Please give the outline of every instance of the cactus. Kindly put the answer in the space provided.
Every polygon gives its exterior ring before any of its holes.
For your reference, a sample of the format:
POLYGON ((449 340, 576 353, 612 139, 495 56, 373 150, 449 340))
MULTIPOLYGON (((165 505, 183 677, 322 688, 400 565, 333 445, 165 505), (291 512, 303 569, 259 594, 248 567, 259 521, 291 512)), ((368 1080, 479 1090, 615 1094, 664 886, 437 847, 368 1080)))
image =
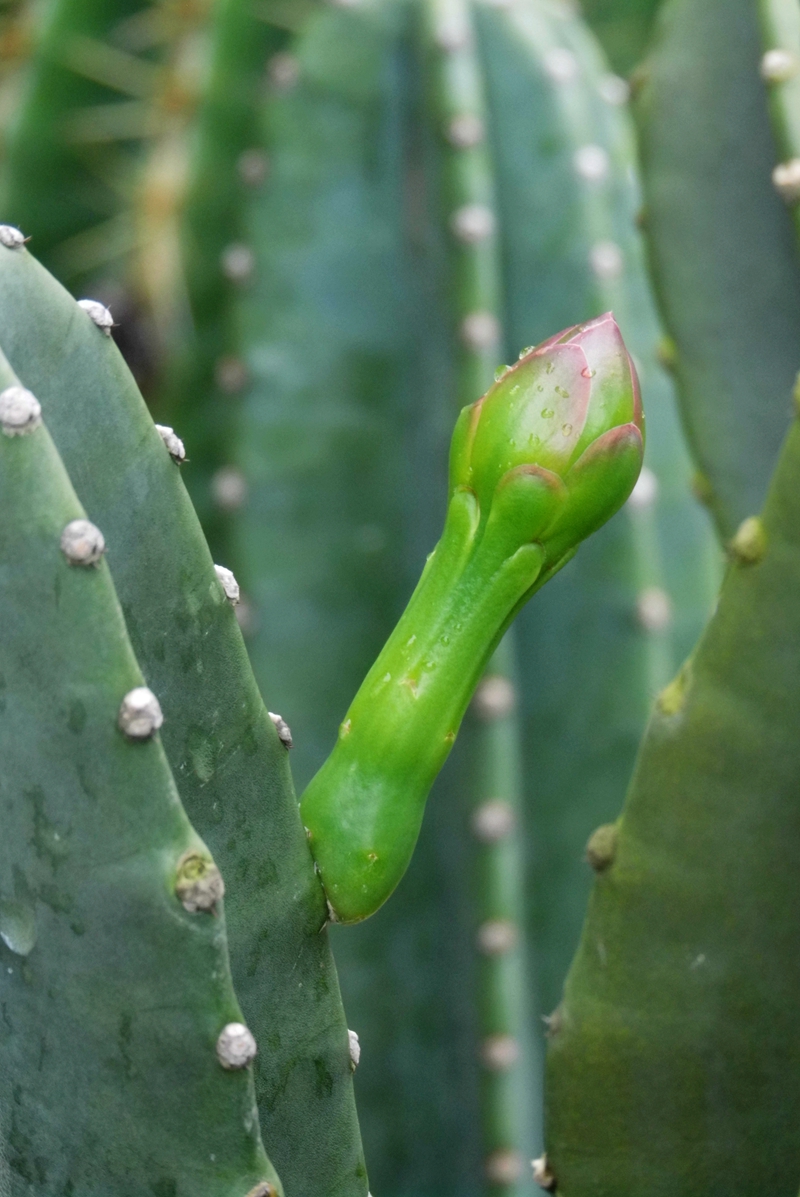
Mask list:
POLYGON ((286 1185, 302 1192, 366 1193, 365 1174, 353 1101, 348 1041, 333 964, 324 932, 325 905, 297 812, 284 748, 256 690, 231 605, 218 578, 173 459, 153 423, 114 345, 23 247, 0 253, 0 299, 4 348, 14 369, 38 395, 53 438, 88 511, 113 547, 108 556, 134 649, 165 714, 164 744, 185 808, 228 882, 227 923, 233 979, 246 1021, 262 1048, 256 1062, 256 1093, 268 1149, 286 1185))
POLYGON ((734 554, 715 615, 695 652, 658 699, 622 817, 606 840, 584 933, 549 1040, 548 1166, 562 1193, 751 1193, 762 1184, 777 1192, 794 1192, 800 1161, 796 1005, 792 999, 798 983, 795 955, 788 947, 797 918, 797 759, 793 730, 797 720, 798 621, 795 594, 800 533, 800 431, 794 423, 781 455, 761 521, 754 519, 734 554))
MULTIPOLYGON (((257 1047, 234 997, 228 958, 220 873, 184 814, 157 731, 162 717, 156 697, 144 686, 109 571, 101 531, 87 520, 41 418, 41 406, 0 357, 0 503, 2 507, 0 590, 5 630, 0 651, 4 834, 0 879, 3 1032, 0 1038, 3 1183, 10 1193, 34 1187, 43 1192, 86 1191, 200 1193, 275 1197, 282 1189, 261 1145, 250 1062, 257 1047)), ((110 556, 121 547, 109 538, 110 556)))
MULTIPOLYGON (((402 215, 403 135, 418 94, 393 47, 417 47, 419 34, 392 4, 321 10, 292 48, 295 81, 267 100, 261 142, 270 159, 269 176, 250 200, 244 240, 254 253, 253 275, 238 304, 242 336, 228 345, 242 365, 243 391, 226 401, 233 427, 224 477, 238 483, 229 552, 247 600, 248 644, 262 687, 292 719, 295 773, 302 783, 322 764, 354 691, 398 614, 399 595, 435 538, 436 494, 430 483, 442 469, 442 431, 454 406, 458 319, 499 302, 507 317, 509 354, 564 323, 615 307, 654 397, 649 455, 660 494, 616 518, 540 596, 521 624, 520 700, 526 720, 529 812, 520 819, 537 889, 516 901, 529 909, 540 952, 532 972, 546 981, 541 1014, 550 1012, 579 932, 589 871, 580 859, 593 822, 616 815, 651 697, 694 641, 713 595, 715 571, 703 518, 687 490, 688 469, 666 382, 655 360, 656 331, 633 220, 638 198, 626 175, 632 168, 632 140, 619 104, 625 93, 578 22, 555 6, 536 3, 508 12, 472 5, 489 135, 484 143, 460 149, 447 138, 454 95, 437 84, 436 55, 453 62, 467 51, 423 43, 425 121, 412 140, 411 179, 428 202, 402 215), (487 151, 496 177, 501 282, 479 297, 456 286, 457 255, 484 250, 455 243, 447 225, 463 183, 449 157, 487 151), (594 706, 587 740, 570 739, 568 719, 592 669, 594 706), (596 627, 579 648, 563 623, 577 607, 596 627), (576 154, 587 145, 601 150, 578 160, 609 162, 602 180, 576 173, 576 154), (545 135, 524 154, 532 111, 545 135), (598 576, 605 588, 602 604, 587 600, 598 576), (629 577, 612 583, 611 553, 629 577), (430 261, 429 283, 411 268, 430 261), (557 652, 548 671, 541 668, 542 655, 557 652), (554 728, 552 713, 569 708, 554 728)), ((481 1185, 478 1085, 494 1083, 488 1069, 478 1070, 477 968, 473 945, 480 916, 469 879, 484 848, 469 829, 484 775, 468 743, 446 769, 423 828, 420 855, 396 895, 374 922, 333 935, 349 1016, 366 1046, 356 1079, 376 1190, 474 1192, 481 1185)), ((491 319, 465 326, 490 329, 483 370, 502 361, 491 319)), ((537 1146, 536 1093, 531 1091, 525 1151, 537 1146)), ((471 116, 481 115, 473 83, 454 97, 471 116)), ((539 1027, 527 1023, 518 1034, 538 1046, 539 1027)), ((479 714, 467 734, 482 737, 488 729, 479 714)), ((519 1065, 497 1083, 521 1084, 519 1065)))
POLYGON ((641 70, 637 114, 640 123, 648 241, 657 293, 671 342, 664 347, 675 372, 690 447, 698 467, 697 489, 709 506, 722 538, 732 537, 741 521, 759 510, 790 415, 789 395, 798 366, 793 342, 800 315, 800 287, 790 219, 770 179, 777 159, 767 115, 763 82, 759 76, 760 45, 755 7, 744 0, 673 0, 663 11, 655 49, 641 70), (720 203, 719 178, 726 180, 720 203))

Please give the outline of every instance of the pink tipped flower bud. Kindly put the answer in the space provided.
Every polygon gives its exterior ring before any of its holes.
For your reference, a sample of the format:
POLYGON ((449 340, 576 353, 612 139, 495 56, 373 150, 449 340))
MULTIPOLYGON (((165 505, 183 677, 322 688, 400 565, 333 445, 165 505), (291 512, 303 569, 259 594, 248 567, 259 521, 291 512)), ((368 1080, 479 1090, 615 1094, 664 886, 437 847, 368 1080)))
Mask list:
POLYGON ((522 355, 481 399, 462 411, 451 446, 450 490, 472 490, 479 502, 482 522, 502 527, 504 539, 521 544, 535 541, 544 547, 548 568, 572 553, 579 543, 618 510, 631 492, 641 469, 644 439, 644 422, 637 374, 611 312, 585 324, 571 327, 522 355))

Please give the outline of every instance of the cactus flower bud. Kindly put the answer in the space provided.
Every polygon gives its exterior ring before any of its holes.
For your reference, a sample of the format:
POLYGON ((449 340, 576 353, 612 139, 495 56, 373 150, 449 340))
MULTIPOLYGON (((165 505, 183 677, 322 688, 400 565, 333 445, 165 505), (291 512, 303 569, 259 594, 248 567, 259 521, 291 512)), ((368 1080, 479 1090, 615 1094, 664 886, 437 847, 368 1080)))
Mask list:
POLYGON ((392 892, 408 865, 420 829, 426 796, 451 748, 472 693, 497 643, 524 602, 570 559, 580 543, 620 508, 632 490, 642 465, 644 424, 637 375, 612 315, 607 314, 584 325, 575 326, 524 353, 480 400, 461 411, 451 445, 449 502, 445 528, 405 612, 355 698, 340 729, 337 745, 302 797, 301 811, 333 916, 343 922, 356 922, 374 912, 392 892))

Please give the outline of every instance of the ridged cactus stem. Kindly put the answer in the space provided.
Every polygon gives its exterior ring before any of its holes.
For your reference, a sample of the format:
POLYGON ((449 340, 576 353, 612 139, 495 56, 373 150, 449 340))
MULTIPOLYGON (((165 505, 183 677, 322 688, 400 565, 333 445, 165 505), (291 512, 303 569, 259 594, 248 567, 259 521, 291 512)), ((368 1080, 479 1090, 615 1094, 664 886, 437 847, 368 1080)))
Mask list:
POLYGON ((764 52, 760 65, 760 72, 768 90, 770 115, 780 160, 773 170, 772 179, 778 192, 790 208, 796 231, 800 234, 800 7, 791 0, 759 0, 759 14, 764 52))
MULTIPOLYGON (((523 1146, 531 1129, 523 1123, 532 1103, 536 1123, 541 1105, 541 1082, 535 1063, 520 1052, 531 1017, 524 981, 525 972, 523 860, 520 841, 512 831, 521 821, 521 750, 513 680, 513 631, 509 630, 494 656, 472 704, 477 717, 469 726, 472 787, 467 799, 475 842, 474 856, 475 942, 479 957, 477 1005, 481 1078, 481 1115, 487 1188, 498 1197, 518 1193, 525 1172, 523 1146)), ((434 137, 439 146, 441 201, 449 228, 450 298, 455 324, 457 410, 470 403, 491 384, 503 341, 500 313, 502 282, 496 224, 496 198, 483 83, 468 0, 429 0, 424 7, 424 55, 429 74, 427 91, 434 137)))

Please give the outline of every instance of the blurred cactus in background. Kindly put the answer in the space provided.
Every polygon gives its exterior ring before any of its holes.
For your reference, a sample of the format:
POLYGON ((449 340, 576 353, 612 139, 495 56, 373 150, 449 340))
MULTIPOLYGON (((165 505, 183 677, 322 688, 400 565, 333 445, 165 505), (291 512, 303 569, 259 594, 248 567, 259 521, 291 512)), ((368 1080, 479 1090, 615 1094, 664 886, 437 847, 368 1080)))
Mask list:
POLYGON ((458 0, 16 0, 0 10, 0 602, 0 792, 8 821, 0 868, 0 1183, 9 1193, 337 1197, 531 1197, 538 1185, 571 1197, 750 1197, 761 1186, 795 1197, 800 1184, 795 956, 797 747, 797 450, 792 393, 800 361, 796 214, 800 191, 800 14, 793 0, 458 0), (642 466, 637 373, 648 425, 642 466))

